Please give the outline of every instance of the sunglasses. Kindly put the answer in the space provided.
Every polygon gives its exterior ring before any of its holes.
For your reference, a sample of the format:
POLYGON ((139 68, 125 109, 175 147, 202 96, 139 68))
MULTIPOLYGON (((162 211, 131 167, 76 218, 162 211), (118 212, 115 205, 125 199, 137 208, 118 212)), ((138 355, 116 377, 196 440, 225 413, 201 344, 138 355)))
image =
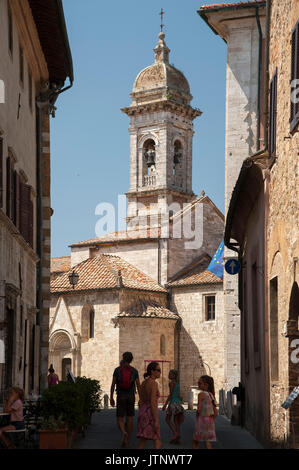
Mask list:
POLYGON ((160 372, 161 372, 161 369, 155 369, 155 371, 160 372))

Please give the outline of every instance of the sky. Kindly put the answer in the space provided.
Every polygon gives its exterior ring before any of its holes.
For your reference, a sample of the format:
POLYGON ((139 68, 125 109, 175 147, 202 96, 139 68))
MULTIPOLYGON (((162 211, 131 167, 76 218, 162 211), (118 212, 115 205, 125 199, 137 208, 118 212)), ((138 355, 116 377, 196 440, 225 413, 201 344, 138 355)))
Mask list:
POLYGON ((137 0, 105 2, 101 0, 63 0, 64 8, 74 67, 74 86, 61 95, 57 102, 56 118, 51 120, 51 205, 54 210, 52 221, 52 257, 70 255, 70 244, 95 237, 95 226, 100 217, 94 214, 96 206, 103 202, 113 203, 116 208, 118 195, 126 193, 129 188, 129 117, 119 110, 131 104, 130 95, 135 78, 142 69, 152 64, 154 60, 153 50, 157 43, 161 24, 159 13, 162 7, 165 11, 164 22, 165 42, 171 50, 170 63, 182 71, 189 82, 193 99, 192 104, 204 113, 195 120, 193 147, 193 192, 199 196, 203 189, 220 210, 224 212, 225 109, 226 43, 210 29, 197 13, 201 5, 215 3, 215 1, 137 0))

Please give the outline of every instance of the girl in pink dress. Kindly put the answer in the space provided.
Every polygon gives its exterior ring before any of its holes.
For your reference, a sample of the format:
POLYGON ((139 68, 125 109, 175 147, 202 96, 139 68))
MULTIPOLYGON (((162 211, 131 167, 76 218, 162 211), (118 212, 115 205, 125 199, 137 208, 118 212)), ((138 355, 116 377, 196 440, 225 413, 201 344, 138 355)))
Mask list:
POLYGON ((59 379, 57 374, 56 374, 52 364, 51 364, 49 369, 48 382, 48 386, 49 388, 53 386, 53 385, 57 385, 59 383, 59 379))
POLYGON ((216 406, 214 386, 214 381, 212 377, 206 376, 202 376, 198 382, 198 388, 203 391, 198 396, 198 403, 196 417, 197 415, 195 428, 193 436, 193 449, 199 449, 199 442, 204 442, 207 449, 212 449, 211 442, 216 442, 215 425, 214 421, 218 413, 216 406))
POLYGON ((24 392, 22 388, 16 387, 12 387, 10 391, 10 395, 6 404, 5 403, 4 412, 10 414, 10 424, 4 427, 0 428, 0 441, 6 448, 11 449, 15 449, 15 446, 9 439, 5 434, 5 431, 16 430, 25 430, 25 425, 23 416, 23 412, 24 392))
POLYGON ((138 426, 137 437, 140 438, 138 449, 144 449, 148 440, 153 440, 155 449, 161 449, 160 425, 158 415, 158 405, 159 393, 156 381, 160 376, 161 370, 157 362, 152 362, 147 366, 147 371, 144 375, 145 381, 141 384, 140 393, 140 407, 138 417, 138 426))

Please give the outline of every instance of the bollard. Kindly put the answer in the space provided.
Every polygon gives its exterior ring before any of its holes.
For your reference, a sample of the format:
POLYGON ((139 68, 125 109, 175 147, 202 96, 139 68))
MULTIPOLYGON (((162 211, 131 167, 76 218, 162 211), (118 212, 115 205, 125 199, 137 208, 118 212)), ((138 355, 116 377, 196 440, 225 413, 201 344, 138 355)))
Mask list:
POLYGON ((189 391, 188 396, 188 410, 193 410, 193 392, 191 391, 189 391))
POLYGON ((105 394, 104 397, 104 409, 108 409, 109 403, 109 398, 107 394, 105 394))

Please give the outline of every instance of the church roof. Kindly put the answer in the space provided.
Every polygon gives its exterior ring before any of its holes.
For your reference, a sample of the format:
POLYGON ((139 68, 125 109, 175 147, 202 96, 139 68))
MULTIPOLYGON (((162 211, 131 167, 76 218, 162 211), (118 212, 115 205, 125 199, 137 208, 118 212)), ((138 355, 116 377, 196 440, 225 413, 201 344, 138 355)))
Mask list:
POLYGON ((68 271, 52 275, 51 282, 51 293, 72 292, 105 289, 114 289, 119 287, 124 288, 148 291, 168 292, 154 280, 118 256, 108 255, 100 255, 100 256, 86 260, 76 266, 68 271), (74 271, 79 275, 79 280, 74 290, 70 284, 68 276, 74 271))
POLYGON ((179 315, 171 311, 165 307, 152 300, 139 300, 124 310, 119 314, 119 317, 124 318, 130 317, 134 318, 138 317, 139 318, 155 318, 177 320, 180 318, 179 315))
POLYGON ((69 271, 71 266, 71 258, 70 256, 67 256, 63 257, 51 258, 51 273, 57 273, 62 272, 69 271))
POLYGON ((147 228, 147 229, 121 231, 115 232, 110 233, 103 236, 75 243, 70 246, 73 248, 87 246, 93 247, 92 246, 110 243, 124 242, 140 240, 139 241, 145 240, 156 239, 160 238, 160 232, 161 232, 160 228, 155 228, 151 229, 147 228))
POLYGON ((209 271, 206 270, 209 264, 211 259, 208 254, 204 254, 199 257, 196 261, 194 261, 179 272, 168 282, 168 287, 180 287, 196 285, 209 284, 221 284, 222 280, 217 276, 209 271))

